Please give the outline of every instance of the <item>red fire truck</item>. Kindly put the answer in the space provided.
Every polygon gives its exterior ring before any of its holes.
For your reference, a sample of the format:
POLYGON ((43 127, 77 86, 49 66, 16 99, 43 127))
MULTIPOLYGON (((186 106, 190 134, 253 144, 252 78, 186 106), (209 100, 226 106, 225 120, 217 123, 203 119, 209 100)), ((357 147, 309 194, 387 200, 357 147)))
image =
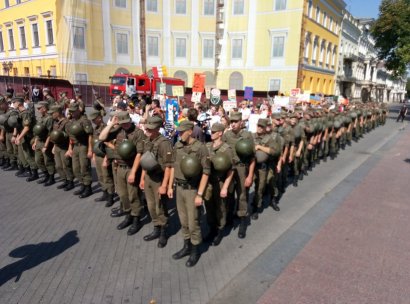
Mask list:
POLYGON ((133 94, 146 95, 152 96, 156 94, 160 94, 160 86, 161 82, 166 84, 166 96, 173 96, 172 91, 173 86, 181 86, 185 87, 185 82, 178 78, 164 77, 160 78, 156 77, 150 77, 145 74, 138 75, 130 74, 114 74, 111 78, 110 88, 109 92, 111 96, 117 95, 122 93, 126 93, 127 95, 132 96, 133 94))

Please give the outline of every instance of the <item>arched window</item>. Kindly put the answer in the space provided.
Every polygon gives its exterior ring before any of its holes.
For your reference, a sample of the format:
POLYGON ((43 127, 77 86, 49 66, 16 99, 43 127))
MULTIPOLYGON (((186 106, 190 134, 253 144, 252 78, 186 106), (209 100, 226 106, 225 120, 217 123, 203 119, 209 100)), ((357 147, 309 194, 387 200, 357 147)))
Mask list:
POLYGON ((314 42, 313 49, 312 60, 315 61, 317 60, 318 46, 319 42, 318 44, 318 39, 319 39, 316 35, 314 42))
POLYGON ((129 70, 125 68, 122 67, 118 68, 115 72, 115 74, 130 74, 129 70))
POLYGON ((185 81, 185 84, 187 84, 188 80, 188 76, 186 72, 181 70, 179 70, 174 73, 174 77, 177 78, 181 79, 185 81))
POLYGON ((215 78, 213 73, 208 71, 204 72, 204 73, 206 76, 205 85, 215 85, 215 78))
POLYGON ((334 46, 333 50, 332 59, 332 68, 334 68, 336 60, 337 54, 337 46, 334 46))
POLYGON ((320 10, 319 6, 317 6, 316 11, 316 22, 320 23, 320 10))
POLYGON ((326 42, 324 39, 321 44, 320 52, 320 56, 319 60, 321 64, 323 63, 325 58, 326 42))
POLYGON ((331 43, 329 43, 327 48, 326 59, 326 66, 329 67, 330 61, 330 57, 332 49, 332 47, 331 43))
POLYGON ((308 5, 308 17, 311 18, 312 16, 313 5, 313 1, 311 0, 309 0, 308 5))
POLYGON ((230 75, 229 82, 229 89, 242 90, 244 90, 243 81, 243 75, 239 72, 234 72, 230 75))

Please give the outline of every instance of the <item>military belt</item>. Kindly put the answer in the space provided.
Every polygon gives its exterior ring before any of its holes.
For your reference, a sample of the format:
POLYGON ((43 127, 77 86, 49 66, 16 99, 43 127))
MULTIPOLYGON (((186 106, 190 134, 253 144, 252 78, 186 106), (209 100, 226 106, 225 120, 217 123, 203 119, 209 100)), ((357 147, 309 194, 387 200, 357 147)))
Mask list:
POLYGON ((118 167, 125 169, 127 169, 131 167, 126 164, 118 164, 118 167))
POLYGON ((185 190, 197 189, 198 187, 193 185, 189 183, 187 182, 189 181, 180 180, 176 179, 175 184, 180 187, 184 189, 185 190))

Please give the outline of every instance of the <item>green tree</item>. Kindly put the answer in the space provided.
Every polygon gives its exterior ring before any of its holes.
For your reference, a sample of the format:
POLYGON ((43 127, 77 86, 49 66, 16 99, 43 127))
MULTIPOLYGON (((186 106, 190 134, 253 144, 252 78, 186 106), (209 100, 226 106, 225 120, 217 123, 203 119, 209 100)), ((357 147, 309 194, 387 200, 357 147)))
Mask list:
POLYGON ((375 45, 378 49, 379 53, 378 52, 379 59, 384 60, 388 69, 392 71, 394 76, 403 75, 410 63, 410 0, 383 0, 379 9, 379 17, 374 23, 371 29, 372 35, 376 41, 375 45))

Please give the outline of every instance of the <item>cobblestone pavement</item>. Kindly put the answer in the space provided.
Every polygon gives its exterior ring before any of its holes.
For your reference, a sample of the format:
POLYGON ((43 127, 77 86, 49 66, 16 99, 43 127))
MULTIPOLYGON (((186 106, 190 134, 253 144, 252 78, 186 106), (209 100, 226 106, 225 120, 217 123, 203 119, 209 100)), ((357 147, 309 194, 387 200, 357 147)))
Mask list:
MULTIPOLYGON (((361 180, 348 180, 349 176, 358 171, 365 178, 369 170, 369 165, 379 161, 381 147, 396 140, 404 134, 393 120, 389 120, 386 126, 367 134, 365 138, 343 151, 335 160, 320 164, 296 188, 290 186, 280 202, 281 211, 277 213, 267 208, 257 221, 253 221, 248 228, 247 237, 243 240, 238 239, 236 227, 229 233, 218 247, 206 247, 198 264, 192 269, 185 268, 185 261, 174 261, 170 256, 183 246, 178 229, 177 215, 172 211, 172 233, 167 246, 162 249, 157 248, 156 241, 144 242, 142 236, 150 232, 153 226, 147 223, 139 233, 133 236, 127 236, 125 231, 116 231, 116 226, 122 219, 109 218, 109 210, 94 200, 100 193, 83 200, 54 186, 47 188, 35 183, 28 183, 14 176, 14 172, 0 172, 0 303, 145 303, 153 299, 158 303, 217 303, 232 299, 238 299, 235 303, 255 303, 263 294, 284 280, 275 280, 297 254, 341 203, 340 197, 323 207, 324 200, 334 196, 341 184, 343 197, 349 194, 361 180), (322 205, 321 212, 311 213, 322 205), (304 228, 303 234, 296 227, 304 228)), ((401 210, 397 202, 392 201, 390 208, 401 210)), ((401 169, 408 168, 408 163, 401 161, 401 169)), ((388 154, 390 150, 384 150, 383 155, 388 154)), ((94 191, 98 188, 95 182, 94 191)))

